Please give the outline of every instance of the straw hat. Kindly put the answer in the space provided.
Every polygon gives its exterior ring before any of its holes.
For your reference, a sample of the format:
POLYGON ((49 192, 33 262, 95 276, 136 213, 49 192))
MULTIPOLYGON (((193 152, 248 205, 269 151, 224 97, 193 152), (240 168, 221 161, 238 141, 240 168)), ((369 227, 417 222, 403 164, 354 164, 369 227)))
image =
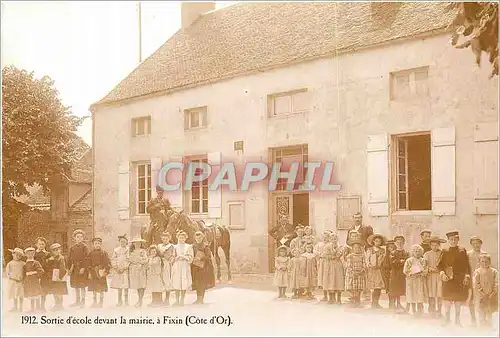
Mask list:
POLYGON ((446 243, 446 240, 442 239, 437 236, 433 236, 429 239, 429 243, 446 243))
POLYGON ((34 251, 32 252, 36 251, 35 248, 31 247, 27 248, 24 250, 25 255, 27 252, 34 251))
POLYGON ((17 248, 13 249, 8 249, 8 251, 9 251, 13 254, 18 253, 16 254, 24 255, 24 251, 20 248, 17 248))
POLYGON ((367 238, 367 243, 371 246, 373 246, 373 242, 376 238, 380 238, 382 240, 382 244, 380 245, 385 245, 386 241, 387 241, 386 237, 380 234, 376 233, 371 235, 367 238))
POLYGON ((74 237, 78 234, 82 234, 83 236, 85 235, 84 231, 80 229, 76 229, 73 233, 73 237, 74 237))
POLYGON ((50 250, 54 250, 62 247, 61 246, 59 243, 54 243, 50 246, 50 250))
POLYGON ((481 244, 483 243, 482 239, 478 236, 472 236, 470 239, 470 244, 471 244, 475 241, 480 242, 481 244))

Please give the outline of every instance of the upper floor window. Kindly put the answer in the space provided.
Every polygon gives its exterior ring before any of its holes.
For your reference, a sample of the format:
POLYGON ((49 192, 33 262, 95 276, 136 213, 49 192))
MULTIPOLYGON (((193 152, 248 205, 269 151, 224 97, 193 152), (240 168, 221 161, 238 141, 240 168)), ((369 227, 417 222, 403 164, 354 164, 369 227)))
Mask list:
POLYGON ((390 73, 390 82, 391 86, 390 91, 392 101, 403 101, 412 98, 427 96, 428 94, 428 67, 422 67, 390 73))
POLYGON ((151 134, 151 116, 143 116, 145 117, 133 118, 132 121, 132 136, 147 135, 151 134))
POLYGON ((203 107, 199 107, 184 110, 184 126, 185 130, 206 127, 207 125, 207 106, 203 107))
POLYGON ((303 112, 307 111, 310 107, 309 97, 307 89, 300 89, 292 91, 279 93, 268 95, 268 116, 271 117, 280 116, 303 112))
POLYGON ((151 163, 143 163, 137 165, 137 214, 146 214, 146 210, 147 204, 152 197, 151 186, 151 163))

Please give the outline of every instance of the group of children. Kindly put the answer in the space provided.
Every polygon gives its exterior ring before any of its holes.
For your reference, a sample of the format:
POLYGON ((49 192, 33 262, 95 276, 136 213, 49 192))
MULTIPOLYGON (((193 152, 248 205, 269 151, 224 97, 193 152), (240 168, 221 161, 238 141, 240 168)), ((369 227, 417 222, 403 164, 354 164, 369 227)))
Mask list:
POLYGON ((62 246, 58 243, 50 244, 50 252, 46 251, 47 239, 40 237, 36 240, 36 249, 31 247, 24 249, 16 248, 11 251, 13 258, 6 266, 6 273, 9 281, 8 294, 15 304, 10 312, 23 312, 23 298, 31 299, 31 311, 45 311, 46 295, 53 294, 55 299, 54 311, 63 309, 63 296, 68 294, 67 281, 69 276, 70 286, 75 289, 76 300, 70 307, 85 307, 86 290, 93 292, 93 307, 103 307, 104 293, 108 291, 107 277, 110 273, 111 281, 110 287, 118 290, 118 306, 127 306, 129 302, 129 289, 137 290, 138 300, 135 307, 142 307, 145 291, 152 293, 152 302, 149 306, 170 306, 170 292, 174 290, 176 297, 176 305, 183 305, 185 293, 192 286, 191 264, 195 258, 192 245, 186 244, 187 234, 183 231, 176 232, 177 244, 170 243, 171 234, 164 232, 161 236, 162 243, 143 249, 144 240, 140 238, 133 239, 130 246, 126 236, 119 236, 119 246, 114 249, 111 259, 102 248, 102 238, 93 238, 91 251, 84 242, 84 231, 75 229, 73 236, 75 243, 70 249, 67 260, 62 254, 62 246), (165 300, 161 298, 165 292, 165 300))
MULTIPOLYGON (((361 233, 349 230, 347 246, 340 246, 336 232, 326 230, 321 241, 315 244, 311 238, 305 238, 303 229, 297 229, 298 236, 295 243, 291 243, 290 248, 284 245, 276 249, 274 285, 278 287, 278 298, 287 298, 286 293, 288 287, 293 293, 292 299, 304 298, 314 299, 313 292, 317 287, 323 290, 323 301, 333 304, 342 304, 341 296, 344 291, 351 293, 351 302, 354 307, 361 307, 361 294, 371 292, 371 307, 375 309, 382 308, 379 301, 383 289, 389 297, 389 307, 399 313, 407 313, 411 310, 417 316, 423 315, 424 303, 428 304, 428 313, 433 317, 441 317, 443 277, 438 266, 442 255, 441 244, 447 241, 432 235, 429 230, 422 231, 421 236, 423 240, 421 244, 412 246, 410 252, 405 250, 405 237, 396 235, 393 240, 387 240, 382 234, 372 234, 364 243, 360 237, 361 233), (407 306, 402 306, 401 299, 404 295, 407 306)), ((483 326, 491 326, 491 315, 498 310, 498 271, 491 267, 491 257, 481 249, 482 241, 476 236, 469 240, 473 248, 467 254, 469 261, 472 280, 468 285, 469 295, 467 302, 470 308, 472 320, 475 325, 476 306, 479 312, 483 326)))

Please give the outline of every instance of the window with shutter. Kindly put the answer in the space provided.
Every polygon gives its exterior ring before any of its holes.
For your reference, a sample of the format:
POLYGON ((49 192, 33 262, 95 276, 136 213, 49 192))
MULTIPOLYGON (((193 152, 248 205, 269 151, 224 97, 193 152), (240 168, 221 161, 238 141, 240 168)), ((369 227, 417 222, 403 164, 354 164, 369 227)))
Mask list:
POLYGON ((380 134, 368 136, 367 145, 367 177, 368 199, 368 208, 371 216, 388 216, 389 198, 389 189, 388 136, 387 134, 380 134))
POLYGON ((421 67, 417 68, 390 73, 390 95, 392 101, 404 101, 413 98, 421 98, 428 95, 428 67, 421 67))
POLYGON ((207 126, 207 106, 187 109, 184 112, 184 126, 185 130, 203 128, 207 126))
POLYGON ((151 116, 143 116, 145 117, 133 118, 131 122, 132 130, 132 136, 150 135, 151 133, 151 116))
POLYGON ((435 215, 443 216, 444 215, 455 215, 456 192, 455 181, 455 127, 449 127, 447 128, 439 128, 432 130, 431 136, 432 148, 431 160, 432 166, 431 176, 432 186, 432 210, 435 215))
POLYGON ((491 123, 479 123, 475 125, 474 136, 474 205, 476 214, 485 214, 494 215, 498 214, 498 124, 493 122, 491 123))
POLYGON ((151 167, 151 163, 144 163, 140 164, 137 164, 137 210, 136 208, 138 214, 146 214, 147 203, 149 202, 152 197, 152 186, 151 167))
POLYGON ((300 113, 308 111, 310 108, 310 92, 306 89, 298 89, 300 90, 288 91, 290 92, 275 93, 268 96, 268 117, 272 117, 281 116, 300 113))

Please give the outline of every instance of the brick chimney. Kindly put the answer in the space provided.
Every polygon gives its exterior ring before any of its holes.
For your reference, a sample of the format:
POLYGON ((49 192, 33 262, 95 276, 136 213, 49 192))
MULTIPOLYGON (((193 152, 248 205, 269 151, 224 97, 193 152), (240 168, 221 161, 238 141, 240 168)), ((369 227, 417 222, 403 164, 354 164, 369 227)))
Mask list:
POLYGON ((182 29, 186 29, 196 20, 203 14, 213 10, 215 10, 215 2, 182 2, 181 7, 181 25, 182 29))

